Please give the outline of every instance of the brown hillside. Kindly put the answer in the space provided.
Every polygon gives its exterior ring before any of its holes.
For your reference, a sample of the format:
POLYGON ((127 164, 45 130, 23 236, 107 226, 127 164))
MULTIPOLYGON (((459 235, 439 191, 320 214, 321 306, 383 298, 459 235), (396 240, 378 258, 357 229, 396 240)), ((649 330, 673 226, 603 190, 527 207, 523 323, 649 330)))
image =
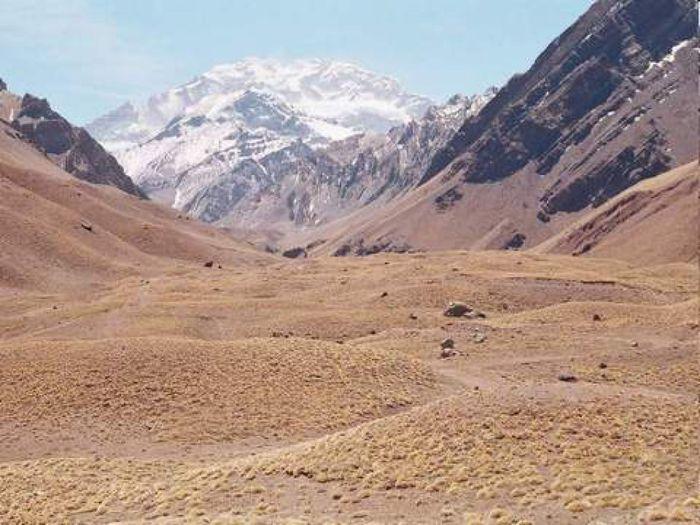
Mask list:
POLYGON ((180 217, 172 211, 123 193, 114 188, 84 183, 68 175, 22 139, 16 131, 0 123, 0 278, 0 287, 26 287, 39 289, 66 288, 86 285, 141 272, 146 274, 166 262, 203 263, 210 260, 225 264, 253 263, 267 259, 250 248, 234 241, 214 229, 180 217))
POLYGON ((536 247, 534 251, 603 257, 625 260, 638 264, 657 264, 669 262, 692 262, 698 260, 699 207, 698 196, 699 176, 698 163, 694 162, 652 179, 638 183, 602 206, 593 210, 589 214, 549 240, 536 247))

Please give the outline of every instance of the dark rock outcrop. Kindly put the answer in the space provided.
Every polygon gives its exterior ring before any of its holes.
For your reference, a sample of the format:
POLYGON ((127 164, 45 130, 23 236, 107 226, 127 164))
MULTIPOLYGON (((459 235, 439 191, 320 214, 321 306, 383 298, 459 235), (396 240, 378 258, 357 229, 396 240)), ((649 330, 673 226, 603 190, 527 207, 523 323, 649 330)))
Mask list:
POLYGON ((19 112, 13 117, 12 126, 20 132, 38 149, 43 152, 54 162, 69 173, 80 179, 93 183, 114 186, 125 192, 143 198, 147 198, 125 173, 115 158, 104 150, 84 129, 72 126, 69 122, 51 108, 47 101, 28 94, 22 98, 19 112))
POLYGON ((301 247, 296 247, 284 251, 282 254, 283 257, 290 258, 307 258, 307 253, 305 249, 301 247))
POLYGON ((332 255, 337 257, 353 255, 360 256, 366 256, 384 252, 385 253, 407 253, 412 251, 412 247, 405 243, 396 243, 390 240, 379 240, 374 243, 365 245, 364 239, 359 239, 351 243, 346 243, 334 251, 332 255))
POLYGON ((503 245, 503 249, 508 250, 515 250, 519 249, 524 245, 526 238, 524 234, 517 232, 503 245))
MULTIPOLYGON (((639 91, 638 85, 653 63, 663 60, 678 43, 695 37, 697 29, 697 14, 694 0, 599 0, 573 25, 547 47, 526 74, 514 76, 482 110, 475 118, 468 119, 448 144, 434 156, 420 184, 424 184, 447 167, 449 176, 459 176, 463 182, 480 183, 499 181, 530 165, 540 175, 547 175, 557 166, 566 151, 584 141, 596 124, 617 110, 639 91)), ((544 210, 548 213, 576 210, 595 202, 601 202, 646 177, 657 175, 670 167, 670 159, 664 156, 664 132, 659 132, 622 151, 611 151, 609 162, 590 169, 582 169, 578 180, 566 182, 563 194, 553 187, 544 199, 544 210)), ((630 117, 636 123, 640 114, 630 117)), ((621 123, 620 132, 629 124, 621 123)), ((641 108, 641 115, 649 108, 641 108)))

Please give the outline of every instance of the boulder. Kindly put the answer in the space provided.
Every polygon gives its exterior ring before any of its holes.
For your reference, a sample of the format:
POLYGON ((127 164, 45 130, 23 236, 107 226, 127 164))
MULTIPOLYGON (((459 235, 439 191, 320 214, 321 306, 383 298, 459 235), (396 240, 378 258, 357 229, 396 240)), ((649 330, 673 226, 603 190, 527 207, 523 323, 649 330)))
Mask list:
POLYGON ((447 338, 442 341, 440 345, 442 350, 449 349, 454 349, 455 344, 453 339, 449 338, 447 338))
POLYGON ((445 316, 450 317, 465 317, 473 319, 476 318, 484 318, 486 317, 484 313, 477 310, 464 303, 460 302, 450 302, 449 306, 443 312, 445 316))
POLYGON ((300 247, 296 247, 287 250, 282 253, 283 257, 290 258, 307 258, 307 252, 304 248, 300 247))

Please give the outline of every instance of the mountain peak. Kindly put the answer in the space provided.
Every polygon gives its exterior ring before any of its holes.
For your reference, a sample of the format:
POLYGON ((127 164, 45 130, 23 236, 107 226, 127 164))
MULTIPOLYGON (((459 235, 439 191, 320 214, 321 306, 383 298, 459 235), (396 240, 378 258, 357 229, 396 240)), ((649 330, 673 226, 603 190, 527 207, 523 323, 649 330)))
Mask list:
POLYGON ((250 57, 233 63, 217 65, 187 83, 151 97, 145 103, 122 106, 91 123, 86 127, 109 147, 116 149, 144 142, 158 133, 173 119, 186 114, 203 113, 203 106, 219 106, 218 98, 224 99, 248 91, 267 93, 302 114, 319 122, 318 131, 330 133, 329 139, 361 132, 385 132, 392 127, 422 116, 433 103, 429 98, 407 92, 395 79, 371 71, 353 63, 315 58, 286 60, 250 57))

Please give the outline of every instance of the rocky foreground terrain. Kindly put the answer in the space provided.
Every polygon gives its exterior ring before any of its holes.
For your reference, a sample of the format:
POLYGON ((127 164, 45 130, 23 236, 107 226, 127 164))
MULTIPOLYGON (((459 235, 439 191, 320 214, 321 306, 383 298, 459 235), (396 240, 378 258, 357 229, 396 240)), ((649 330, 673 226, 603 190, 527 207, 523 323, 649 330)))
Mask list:
MULTIPOLYGON (((359 258, 322 257, 293 260, 262 253, 209 227, 111 187, 85 183, 63 171, 7 125, 0 129, 0 502, 0 522, 11 524, 60 523, 455 523, 486 524, 698 522, 700 515, 698 484, 698 268, 681 249, 666 249, 666 259, 647 264, 583 256, 507 251, 382 254, 359 258)), ((692 166, 663 180, 673 188, 698 172, 692 166)), ((655 243, 635 229, 633 219, 626 246, 655 243)), ((575 242, 586 224, 555 241, 575 242)))
POLYGON ((1 296, 0 391, 0 520, 4 523, 319 523, 605 523, 696 522, 700 517, 700 494, 697 487, 698 275, 695 265, 677 264, 640 268, 616 261, 510 253, 444 253, 275 262, 263 266, 179 264, 146 278, 136 274, 100 285, 67 291, 16 289, 1 296), (451 301, 464 301, 484 316, 448 317, 443 314, 451 301))

